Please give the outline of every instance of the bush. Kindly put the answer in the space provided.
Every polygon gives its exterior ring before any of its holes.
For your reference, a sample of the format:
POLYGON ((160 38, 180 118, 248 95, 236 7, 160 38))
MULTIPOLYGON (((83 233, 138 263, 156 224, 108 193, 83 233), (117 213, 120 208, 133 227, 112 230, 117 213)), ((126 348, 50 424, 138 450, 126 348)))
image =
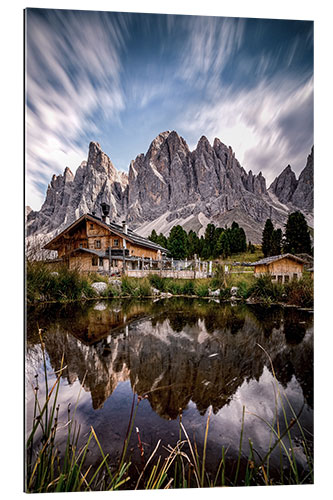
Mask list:
POLYGON ((301 280, 293 280, 285 285, 286 301, 288 304, 297 305, 303 307, 313 307, 313 302, 314 298, 313 291, 313 280, 308 276, 304 276, 301 280))
POLYGON ((152 295, 152 292, 150 282, 148 278, 144 278, 143 280, 140 280, 139 285, 139 296, 144 297, 148 297, 152 295))
POLYGON ((248 284, 244 281, 242 281, 237 284, 238 290, 237 295, 241 298, 246 299, 249 295, 249 288, 248 284))
POLYGON ((208 284, 204 283, 198 283, 195 288, 196 295, 197 295, 200 297, 208 297, 209 295, 209 288, 208 284))
POLYGON ((183 285, 183 294, 186 295, 195 295, 195 289, 194 282, 191 280, 186 280, 184 284, 183 285))
POLYGON ((248 295, 255 298, 259 298, 269 302, 272 301, 278 301, 282 300, 283 294, 283 285, 276 283, 272 282, 270 275, 264 275, 255 279, 254 283, 249 290, 248 295))
POLYGON ((151 285, 153 287, 159 290, 160 291, 165 292, 166 290, 166 282, 167 284, 166 278, 163 278, 156 274, 150 274, 148 278, 151 285))
POLYGON ((223 265, 219 264, 218 263, 215 269, 214 276, 211 282, 211 285, 213 289, 217 289, 219 288, 221 289, 225 284, 225 274, 223 265))
POLYGON ((70 270, 65 266, 59 266, 57 269, 57 274, 53 274, 53 267, 51 270, 46 263, 36 261, 34 262, 27 262, 26 271, 26 283, 27 303, 30 304, 40 301, 67 301, 80 299, 83 297, 88 298, 96 295, 90 284, 89 280, 85 277, 81 276, 77 270, 70 270))
POLYGON ((147 297, 152 295, 151 287, 149 279, 147 278, 142 279, 130 278, 126 276, 122 276, 122 294, 127 295, 134 297, 147 297))
POLYGON ((112 283, 109 283, 106 290, 104 292, 103 291, 101 295, 106 298, 109 297, 117 297, 119 296, 119 292, 117 288, 112 285, 112 283))
POLYGON ((230 298, 231 294, 230 292, 231 288, 229 287, 224 287, 226 288, 221 287, 220 290, 220 299, 225 300, 230 298))
POLYGON ((166 279, 165 286, 165 291, 173 294, 174 295, 182 295, 183 293, 183 287, 180 281, 178 280, 166 279))

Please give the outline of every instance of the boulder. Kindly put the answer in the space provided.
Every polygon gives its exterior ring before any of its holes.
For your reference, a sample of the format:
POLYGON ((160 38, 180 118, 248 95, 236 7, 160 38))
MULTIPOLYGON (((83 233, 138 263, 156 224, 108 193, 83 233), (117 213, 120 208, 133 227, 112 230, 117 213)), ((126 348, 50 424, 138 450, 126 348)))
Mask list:
POLYGON ((101 311, 106 310, 106 306, 107 307, 105 303, 103 302, 97 302, 94 307, 94 310, 101 311))
POLYGON ((90 286, 99 294, 100 294, 106 291, 107 287, 107 284, 104 282, 95 282, 90 286))
POLYGON ((238 291, 238 287, 234 286, 232 288, 231 286, 230 293, 232 297, 235 297, 237 295, 238 291))
POLYGON ((153 288, 152 286, 152 295, 160 295, 161 293, 157 288, 153 288))
POLYGON ((120 291, 121 290, 122 284, 121 280, 115 279, 109 279, 109 283, 116 289, 120 291))
POLYGON ((213 291, 209 289, 209 296, 215 297, 219 297, 220 293, 220 289, 218 289, 213 291))

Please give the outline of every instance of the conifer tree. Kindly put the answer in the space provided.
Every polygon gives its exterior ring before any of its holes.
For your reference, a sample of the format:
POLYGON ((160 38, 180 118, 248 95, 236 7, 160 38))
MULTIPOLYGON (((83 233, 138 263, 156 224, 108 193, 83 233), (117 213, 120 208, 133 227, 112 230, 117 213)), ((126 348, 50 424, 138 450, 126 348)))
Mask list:
POLYGON ((272 238, 274 230, 274 227, 272 223, 271 219, 267 219, 264 228, 262 235, 262 250, 265 257, 269 256, 271 253, 272 242, 272 238))
POLYGON ((299 210, 290 214, 288 218, 285 230, 284 253, 291 253, 295 254, 300 253, 311 253, 311 240, 308 226, 306 220, 304 216, 299 210))

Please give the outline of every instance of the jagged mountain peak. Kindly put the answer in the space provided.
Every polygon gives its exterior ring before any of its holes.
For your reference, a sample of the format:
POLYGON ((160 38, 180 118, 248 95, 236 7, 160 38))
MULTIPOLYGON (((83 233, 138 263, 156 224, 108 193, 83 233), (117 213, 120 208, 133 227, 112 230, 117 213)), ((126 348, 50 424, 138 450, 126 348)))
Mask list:
POLYGON ((97 141, 90 141, 87 160, 81 163, 74 175, 67 167, 62 175, 53 176, 47 190, 46 198, 39 212, 30 212, 27 219, 27 234, 48 234, 52 236, 84 213, 93 211, 99 216, 101 199, 107 200, 111 208, 110 218, 118 221, 126 217, 133 229, 154 227, 158 232, 170 230, 173 225, 180 224, 188 230, 203 231, 209 222, 227 223, 230 214, 245 214, 256 228, 256 234, 252 234, 252 225, 248 222, 247 237, 253 242, 259 241, 260 228, 269 217, 280 227, 284 224, 291 209, 303 209, 310 214, 313 201, 313 151, 308 157, 307 164, 298 181, 289 164, 267 190, 265 177, 261 173, 254 175, 251 170, 247 173, 237 159, 231 147, 222 143, 219 138, 215 138, 212 146, 205 135, 201 136, 195 149, 191 152, 185 140, 174 130, 166 130, 154 138, 145 154, 141 153, 130 164, 128 174, 118 171, 97 141))

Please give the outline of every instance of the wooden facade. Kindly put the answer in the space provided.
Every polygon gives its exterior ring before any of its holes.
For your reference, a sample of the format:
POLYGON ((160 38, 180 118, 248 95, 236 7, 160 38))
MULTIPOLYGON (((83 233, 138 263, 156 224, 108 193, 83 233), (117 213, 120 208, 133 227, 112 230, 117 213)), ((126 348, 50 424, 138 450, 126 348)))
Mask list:
POLYGON ((270 275, 272 280, 281 283, 285 283, 295 279, 300 279, 302 276, 305 262, 300 258, 291 254, 285 254, 276 256, 268 257, 252 264, 254 267, 254 274, 256 277, 268 274, 270 275))
POLYGON ((154 262, 160 262, 167 250, 145 238, 140 236, 128 229, 126 224, 120 225, 100 219, 90 214, 85 214, 49 242, 44 248, 50 250, 57 250, 59 259, 67 264, 70 269, 77 269, 83 272, 89 272, 94 271, 106 273, 118 273, 128 269, 139 269, 154 262))

